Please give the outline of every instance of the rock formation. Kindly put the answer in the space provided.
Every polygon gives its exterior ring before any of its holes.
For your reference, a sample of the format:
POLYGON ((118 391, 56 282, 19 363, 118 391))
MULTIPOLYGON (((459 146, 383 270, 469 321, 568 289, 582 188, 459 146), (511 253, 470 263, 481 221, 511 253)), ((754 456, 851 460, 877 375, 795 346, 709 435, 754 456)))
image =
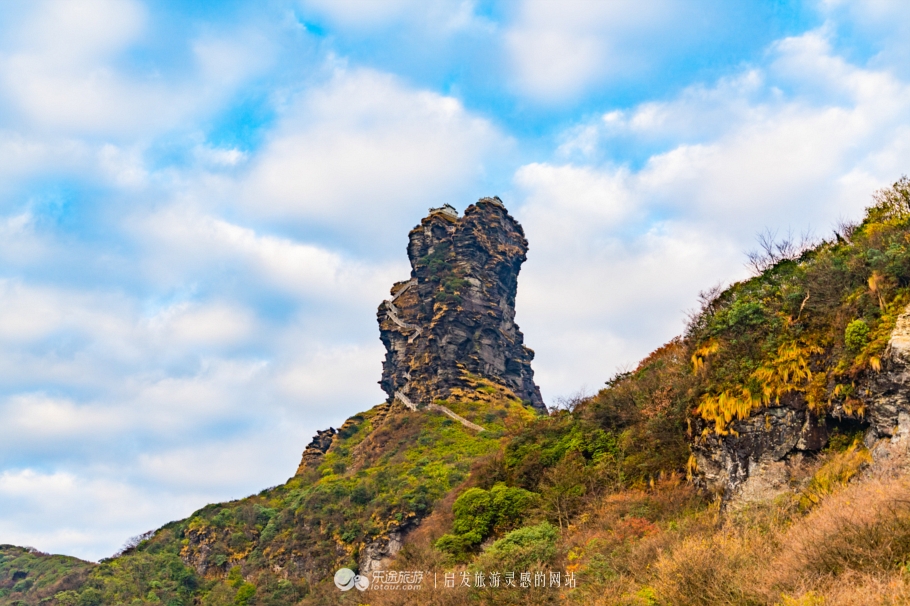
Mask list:
POLYGON ((819 451, 826 445, 830 423, 828 419, 820 419, 811 413, 802 394, 793 393, 782 398, 778 406, 765 408, 747 419, 733 423, 734 434, 723 436, 711 434, 695 441, 691 446, 700 472, 699 482, 714 493, 723 495, 726 499, 740 497, 745 501, 760 500, 788 490, 791 477, 797 472, 804 454, 819 451))
POLYGON ((865 418, 869 423, 866 439, 867 446, 872 447, 879 439, 901 437, 910 433, 910 306, 897 320, 882 361, 881 372, 874 374, 861 394, 866 406, 865 418))
POLYGON ((523 345, 523 336, 514 321, 517 278, 528 248, 522 228, 508 213, 498 197, 482 199, 467 208, 462 218, 451 206, 434 209, 409 234, 408 256, 412 267, 410 279, 395 284, 391 290, 391 297, 380 305, 378 312, 381 339, 387 350, 381 383, 390 404, 396 400, 413 409, 430 405, 436 400, 449 398, 456 389, 469 389, 480 378, 505 386, 529 405, 542 412, 546 411, 530 365, 534 353, 523 345))
POLYGON ((302 473, 308 467, 314 467, 320 462, 332 443, 334 438, 337 433, 335 429, 331 427, 326 430, 317 430, 317 433, 312 440, 307 446, 303 452, 301 461, 296 474, 302 473))
POLYGON ((765 408, 749 418, 732 424, 735 433, 724 436, 713 434, 695 440, 691 447, 699 470, 698 483, 727 499, 744 502, 767 499, 790 489, 796 477, 802 474, 806 455, 817 453, 827 445, 830 431, 836 426, 865 430, 864 441, 876 459, 890 457, 898 448, 906 450, 910 443, 910 392, 910 306, 898 318, 881 362, 880 372, 869 371, 859 383, 857 393, 864 409, 861 419, 845 413, 842 404, 836 405, 822 419, 811 413, 802 394, 792 393, 782 398, 778 406, 765 408))

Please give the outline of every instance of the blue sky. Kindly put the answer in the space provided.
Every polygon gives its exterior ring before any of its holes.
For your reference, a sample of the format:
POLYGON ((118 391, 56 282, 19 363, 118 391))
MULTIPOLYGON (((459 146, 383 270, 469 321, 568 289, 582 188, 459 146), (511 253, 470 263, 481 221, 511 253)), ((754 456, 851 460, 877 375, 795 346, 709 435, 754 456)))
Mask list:
POLYGON ((95 559, 112 554, 127 538, 191 513, 208 502, 241 497, 288 479, 311 435, 383 400, 378 384, 383 356, 374 313, 393 282, 407 277, 406 235, 430 207, 449 202, 460 210, 483 195, 499 195, 527 231, 531 249, 519 285, 517 319, 536 354, 535 374, 548 403, 599 385, 681 331, 700 290, 746 277, 745 254, 765 227, 826 235, 839 218, 859 218, 873 191, 907 173, 910 154, 910 5, 897 1, 740 2, 598 1, 322 0, 215 1, 63 0, 4 2, 0 16, 0 541, 95 559))

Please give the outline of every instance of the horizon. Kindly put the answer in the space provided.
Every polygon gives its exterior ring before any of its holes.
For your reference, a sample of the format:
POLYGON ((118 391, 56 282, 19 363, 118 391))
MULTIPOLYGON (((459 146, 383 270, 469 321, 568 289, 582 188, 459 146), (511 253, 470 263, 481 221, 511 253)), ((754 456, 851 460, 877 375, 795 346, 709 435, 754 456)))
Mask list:
POLYGON ((608 379, 682 332, 701 291, 749 277, 748 255, 761 231, 827 234, 841 220, 858 220, 874 192, 910 171, 910 48, 905 43, 910 5, 895 1, 743 2, 652 2, 570 3, 439 0, 270 0, 264 3, 113 0, 47 1, 0 5, 0 260, 0 360, 0 541, 93 560, 112 555, 126 540, 212 503, 251 495, 291 477, 312 435, 386 399, 378 385, 383 354, 375 312, 394 282, 408 278, 407 233, 434 206, 463 208, 485 196, 498 196, 524 229, 531 248, 519 278, 516 321, 535 356, 532 366, 547 405, 601 388, 608 379))

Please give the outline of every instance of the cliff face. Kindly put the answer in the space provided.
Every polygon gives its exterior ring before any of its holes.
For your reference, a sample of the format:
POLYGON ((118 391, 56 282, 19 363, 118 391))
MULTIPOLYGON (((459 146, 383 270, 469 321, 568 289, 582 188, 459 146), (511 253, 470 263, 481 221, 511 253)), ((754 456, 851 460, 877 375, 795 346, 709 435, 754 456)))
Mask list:
POLYGON ((845 226, 833 238, 790 258, 770 257, 761 273, 705 300, 702 311, 691 320, 686 337, 692 364, 692 410, 688 422, 692 456, 689 467, 697 481, 729 500, 761 500, 782 492, 800 488, 812 473, 812 467, 830 458, 831 451, 849 444, 860 461, 880 462, 905 457, 910 435, 910 222, 910 180, 903 178, 890 188, 876 192, 862 222, 845 226))
POLYGON ((879 370, 865 373, 857 378, 854 404, 845 408, 844 403, 837 403, 819 417, 809 409, 804 393, 792 392, 781 398, 778 406, 767 407, 751 417, 731 424, 736 433, 724 436, 710 434, 692 443, 692 451, 697 461, 700 482, 715 492, 721 492, 728 498, 744 501, 762 500, 792 489, 797 475, 801 474, 807 461, 826 446, 832 433, 847 429, 862 433, 863 442, 876 460, 890 457, 899 450, 906 450, 910 444, 906 439, 910 434, 910 306, 897 319, 882 357, 879 370))
POLYGON ((768 407, 750 418, 734 422, 732 427, 736 433, 724 436, 710 434, 695 441, 691 446, 699 472, 698 482, 714 493, 723 495, 726 500, 735 499, 745 501, 762 500, 792 489, 794 478, 802 473, 804 457, 814 455, 827 445, 831 427, 839 422, 836 418, 818 417, 809 411, 805 399, 796 393, 782 399, 779 406, 768 407))
POLYGON ((902 438, 910 434, 910 306, 898 317, 882 360, 881 372, 874 373, 862 393, 863 399, 868 403, 865 416, 869 426, 866 437, 867 445, 872 446, 879 440, 885 438, 893 440, 902 438))
POLYGON ((381 339, 387 349, 381 384, 391 403, 397 400, 410 408, 423 407, 438 399, 446 399, 458 389, 471 389, 477 377, 503 385, 529 405, 542 412, 546 411, 530 365, 534 352, 523 345, 523 336, 514 320, 518 274, 529 247, 521 227, 508 213, 499 198, 484 198, 467 208, 462 218, 450 206, 432 211, 409 235, 408 255, 412 269, 410 279, 393 285, 390 298, 380 305, 378 312, 381 339))

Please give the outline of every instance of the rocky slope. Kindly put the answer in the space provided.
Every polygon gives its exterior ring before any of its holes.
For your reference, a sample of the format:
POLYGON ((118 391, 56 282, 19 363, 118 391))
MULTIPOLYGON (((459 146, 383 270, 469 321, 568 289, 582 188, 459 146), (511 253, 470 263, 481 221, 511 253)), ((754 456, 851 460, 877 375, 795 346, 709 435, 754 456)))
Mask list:
POLYGON ((733 286, 710 300, 691 325, 687 339, 695 376, 691 426, 692 468, 696 482, 731 502, 762 500, 798 488, 821 451, 838 435, 862 436, 864 445, 874 454, 890 453, 892 440, 910 432, 910 290, 910 249, 907 224, 910 219, 910 183, 906 178, 880 193, 862 223, 847 226, 833 239, 791 258, 771 259, 775 262, 753 279, 733 286))
POLYGON ((484 198, 466 209, 462 218, 450 207, 435 209, 410 232, 407 252, 412 267, 410 279, 396 284, 391 289, 391 297, 380 305, 378 312, 381 339, 387 350, 381 383, 390 403, 397 399, 409 407, 419 408, 472 388, 473 377, 481 377, 507 387, 520 399, 541 412, 546 412, 538 387, 534 384, 531 363, 533 352, 523 345, 523 336, 514 320, 518 273, 529 249, 522 228, 508 213, 499 198, 484 198))
POLYGON ((741 502, 762 501, 793 490, 795 478, 812 465, 813 457, 826 447, 833 432, 845 430, 862 434, 863 444, 878 458, 888 458, 910 434, 910 306, 898 318, 880 362, 880 369, 864 374, 856 384, 856 398, 847 412, 842 403, 820 413, 810 410, 805 395, 795 390, 782 396, 776 406, 765 407, 748 418, 736 421, 730 426, 736 433, 725 436, 709 433, 694 441, 692 448, 699 472, 697 479, 713 492, 723 494, 726 500, 741 502))

